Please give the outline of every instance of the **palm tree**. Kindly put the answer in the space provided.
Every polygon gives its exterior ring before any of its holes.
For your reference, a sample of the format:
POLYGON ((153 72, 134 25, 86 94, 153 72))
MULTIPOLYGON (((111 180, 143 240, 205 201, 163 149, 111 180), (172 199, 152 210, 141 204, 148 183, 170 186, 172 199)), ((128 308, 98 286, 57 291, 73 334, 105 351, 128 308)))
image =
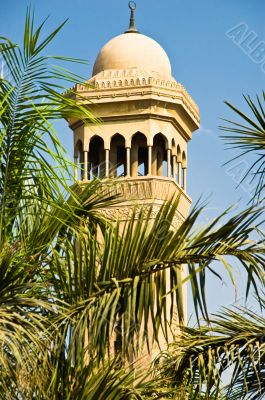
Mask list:
POLYGON ((263 92, 261 97, 257 95, 256 98, 256 103, 252 100, 250 96, 243 96, 247 106, 251 114, 249 116, 227 101, 225 101, 229 108, 233 110, 240 119, 240 121, 236 121, 224 120, 229 124, 226 126, 222 126, 221 130, 228 132, 223 138, 229 146, 239 150, 239 154, 234 158, 231 161, 238 158, 242 158, 246 156, 254 156, 240 183, 249 178, 256 188, 253 197, 253 201, 263 201, 265 182, 264 144, 265 130, 265 110, 264 106, 265 96, 265 92, 263 92))
MULTIPOLYGON (((1 134, 0 151, 1 162, 0 197, 0 270, 1 274, 0 295, 0 385, 3 399, 16 399, 143 399, 174 398, 182 387, 172 385, 170 380, 152 370, 144 371, 125 367, 133 354, 136 359, 144 345, 148 348, 154 341, 159 345, 159 331, 168 339, 171 324, 176 316, 173 307, 168 310, 167 297, 177 306, 177 322, 184 325, 183 285, 190 281, 197 317, 210 321, 207 309, 205 279, 208 274, 216 274, 216 262, 226 269, 234 284, 232 258, 236 259, 248 274, 247 290, 253 287, 259 297, 258 284, 264 286, 264 258, 263 243, 249 240, 256 233, 262 211, 250 208, 232 217, 229 209, 202 229, 195 229, 195 224, 204 207, 196 205, 185 222, 175 231, 170 226, 177 209, 177 201, 168 201, 161 208, 153 224, 149 223, 152 210, 142 210, 136 219, 134 214, 121 234, 119 224, 106 220, 100 210, 120 200, 105 195, 104 182, 95 180, 83 187, 71 175, 72 166, 52 127, 52 122, 58 118, 78 117, 87 122, 94 120, 88 109, 65 93, 65 82, 75 84, 84 80, 64 68, 55 68, 48 65, 51 58, 44 55, 46 48, 61 29, 64 23, 44 39, 40 39, 44 25, 35 28, 34 17, 29 9, 25 24, 24 43, 21 49, 6 38, 1 38, 0 50, 10 79, 0 79, 0 130, 1 134), (189 272, 186 282, 182 282, 181 267, 185 263, 189 272), (165 284, 169 272, 170 288, 165 284), (97 239, 100 230, 102 240, 97 239)), ((78 62, 71 58, 52 57, 61 62, 78 62)))
MULTIPOLYGON (((217 315, 211 316, 205 325, 194 329, 183 327, 180 338, 170 346, 169 351, 163 359, 162 376, 167 377, 172 386, 184 386, 191 399, 204 398, 223 399, 263 399, 265 395, 265 347, 264 343, 265 325, 265 320, 263 315, 265 303, 263 288, 259 286, 250 269, 248 276, 248 282, 252 281, 255 287, 260 309, 259 314, 250 308, 242 307, 223 308, 217 315)), ((257 96, 256 104, 249 96, 243 96, 250 109, 252 116, 248 116, 227 101, 226 104, 240 117, 240 121, 225 120, 229 125, 220 128, 228 133, 224 137, 229 146, 234 147, 241 152, 231 161, 241 157, 245 157, 249 154, 253 156, 254 160, 241 180, 249 179, 256 184, 256 188, 253 199, 262 212, 263 219, 264 181, 264 163, 265 111, 262 103, 265 99, 265 92, 262 100, 257 96)), ((260 232, 262 251, 264 255, 264 234, 260 232)))
POLYGON ((221 399, 264 399, 264 380, 265 360, 264 345, 265 321, 264 317, 250 309, 242 307, 235 307, 231 309, 226 308, 211 318, 210 325, 201 326, 196 329, 184 327, 179 342, 172 343, 169 354, 163 363, 163 371, 162 375, 167 377, 174 385, 184 386, 190 390, 188 398, 195 399, 204 398, 221 399))

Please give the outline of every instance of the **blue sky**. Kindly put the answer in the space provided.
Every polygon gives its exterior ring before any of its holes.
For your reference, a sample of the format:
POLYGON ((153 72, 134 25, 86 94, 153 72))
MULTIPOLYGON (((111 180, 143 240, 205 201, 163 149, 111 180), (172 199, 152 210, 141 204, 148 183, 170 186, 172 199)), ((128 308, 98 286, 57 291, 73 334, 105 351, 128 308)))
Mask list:
MULTIPOLYGON (((224 150, 224 143, 220 138, 221 133, 217 126, 221 124, 221 117, 234 119, 234 115, 223 103, 225 98, 240 108, 245 109, 242 93, 254 96, 264 90, 265 68, 263 72, 260 64, 250 55, 250 51, 243 51, 225 33, 241 23, 256 34, 256 42, 265 41, 265 27, 264 23, 265 7, 265 0, 200 0, 165 0, 161 1, 137 0, 137 28, 143 33, 154 38, 164 47, 170 58, 175 79, 183 84, 200 107, 202 128, 195 132, 188 151, 188 192, 195 202, 201 195, 208 198, 208 208, 203 218, 206 221, 230 205, 240 201, 240 208, 249 201, 249 187, 242 185, 236 190, 236 181, 242 164, 232 170, 222 166, 235 153, 224 150)), ((0 35, 8 36, 15 42, 21 42, 26 8, 29 3, 35 8, 36 17, 38 21, 50 14, 47 31, 67 18, 70 20, 49 49, 51 54, 72 56, 85 59, 89 62, 89 66, 76 66, 76 72, 87 78, 90 77, 93 63, 100 48, 111 38, 123 32, 128 27, 129 13, 126 0, 105 1, 70 0, 30 0, 0 0, 0 35)), ((228 303, 232 300, 227 289, 220 287, 218 293, 210 286, 210 298, 213 303, 228 303)), ((59 136, 68 150, 72 154, 72 135, 65 123, 57 124, 59 136)), ((248 158, 243 161, 248 165, 248 158)))

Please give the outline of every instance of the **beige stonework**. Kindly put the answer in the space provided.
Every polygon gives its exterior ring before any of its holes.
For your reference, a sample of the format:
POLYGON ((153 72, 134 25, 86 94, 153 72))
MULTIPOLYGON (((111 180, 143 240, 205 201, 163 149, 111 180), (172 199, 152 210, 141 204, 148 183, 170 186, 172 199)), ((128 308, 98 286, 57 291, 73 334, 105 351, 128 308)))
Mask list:
POLYGON ((173 179, 162 177, 139 177, 137 178, 119 178, 114 187, 112 183, 106 185, 106 190, 109 195, 117 195, 123 200, 116 206, 112 206, 104 210, 105 216, 112 220, 127 221, 131 216, 133 211, 138 208, 147 207, 147 208, 152 207, 151 219, 154 219, 159 209, 165 200, 169 200, 173 198, 178 199, 178 209, 175 218, 174 228, 177 228, 184 220, 187 216, 191 203, 191 199, 179 186, 173 179))
POLYGON ((165 200, 175 197, 179 199, 178 207, 173 228, 177 228, 186 218, 192 201, 186 191, 187 167, 188 163, 187 150, 188 141, 192 139, 192 133, 200 126, 200 117, 198 107, 185 88, 172 77, 170 61, 166 53, 157 42, 137 32, 131 15, 131 25, 129 31, 114 38, 103 47, 96 60, 93 70, 93 76, 84 84, 78 84, 68 96, 74 96, 84 105, 88 107, 99 122, 85 124, 83 121, 73 118, 69 120, 69 124, 74 133, 75 178, 84 184, 95 177, 119 177, 114 184, 106 182, 106 191, 111 194, 120 194, 123 202, 104 210, 104 214, 110 219, 126 222, 138 206, 153 206, 152 219, 156 216, 158 210, 165 200))

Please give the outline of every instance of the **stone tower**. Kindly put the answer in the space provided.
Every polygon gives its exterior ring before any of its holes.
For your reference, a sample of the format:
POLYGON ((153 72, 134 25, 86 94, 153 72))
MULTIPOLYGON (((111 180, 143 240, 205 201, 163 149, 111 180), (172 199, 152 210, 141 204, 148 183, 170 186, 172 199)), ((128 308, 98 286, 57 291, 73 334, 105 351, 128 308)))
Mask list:
POLYGON ((191 202, 186 190, 187 164, 187 143, 192 137, 192 132, 199 128, 199 109, 183 86, 172 77, 171 66, 168 56, 161 46, 154 40, 138 32, 135 26, 134 18, 135 2, 129 2, 131 12, 130 27, 126 32, 110 40, 100 51, 95 62, 92 76, 87 83, 92 86, 77 85, 76 90, 93 114, 101 120, 100 124, 85 125, 81 120, 71 120, 70 125, 74 133, 75 178, 84 182, 97 177, 120 177, 117 191, 123 194, 124 202, 116 207, 111 207, 105 212, 111 217, 126 221, 134 204, 143 204, 152 205, 156 209, 169 197, 175 194, 180 196, 177 221, 178 224, 186 218, 191 202))

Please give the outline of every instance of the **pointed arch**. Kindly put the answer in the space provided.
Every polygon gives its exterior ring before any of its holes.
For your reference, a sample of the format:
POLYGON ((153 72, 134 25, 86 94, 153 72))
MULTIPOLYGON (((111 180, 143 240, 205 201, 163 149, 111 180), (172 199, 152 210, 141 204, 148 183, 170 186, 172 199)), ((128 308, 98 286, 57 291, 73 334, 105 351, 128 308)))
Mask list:
POLYGON ((185 151, 183 151, 182 154, 182 168, 185 169, 187 168, 187 160, 185 151))
POLYGON ((182 162, 182 156, 181 149, 179 145, 177 145, 177 162, 180 163, 182 162))
POLYGON ((76 167, 76 176, 78 180, 82 180, 83 178, 83 173, 84 155, 83 147, 83 143, 80 139, 76 142, 74 150, 74 156, 76 167))
POLYGON ((182 185, 181 185, 184 191, 186 191, 186 187, 187 173, 187 159, 185 151, 183 151, 182 154, 182 185))
POLYGON ((172 156, 177 156, 177 149, 175 140, 173 137, 171 145, 172 147, 172 156))
POLYGON ((182 154, 181 149, 179 144, 178 143, 176 151, 177 155, 176 159, 177 163, 177 171, 176 178, 179 185, 181 186, 182 182, 182 154))
POLYGON ((168 142, 166 138, 162 133, 159 133, 154 136, 153 140, 152 161, 152 175, 163 176, 167 176, 167 152, 166 150, 168 146, 168 142))
POLYGON ((99 136, 95 134, 90 141, 89 146, 89 151, 88 155, 89 165, 88 172, 89 170, 89 178, 94 179, 92 178, 99 177, 104 177, 105 175, 105 162, 104 147, 104 143, 103 139, 99 136))
POLYGON ((141 132, 137 132, 132 136, 131 143, 131 164, 132 176, 134 177, 139 176, 143 176, 147 175, 148 171, 148 155, 147 140, 146 136, 142 133, 141 132))
POLYGON ((111 166, 110 170, 111 176, 125 176, 126 172, 126 157, 125 142, 125 138, 119 133, 117 133, 111 137, 110 152, 110 166, 111 166))
POLYGON ((171 144, 172 149, 171 158, 171 173, 174 180, 178 179, 177 178, 177 149, 175 140, 173 137, 171 144))

